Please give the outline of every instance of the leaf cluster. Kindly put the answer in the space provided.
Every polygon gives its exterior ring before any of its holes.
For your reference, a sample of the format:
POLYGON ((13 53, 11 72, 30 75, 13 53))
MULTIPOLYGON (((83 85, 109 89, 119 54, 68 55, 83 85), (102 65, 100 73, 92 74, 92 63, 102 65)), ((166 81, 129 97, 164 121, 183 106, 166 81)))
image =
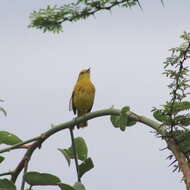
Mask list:
MULTIPOLYGON (((78 137, 74 139, 75 146, 76 150, 76 155, 79 160, 83 162, 79 165, 79 174, 80 178, 87 172, 93 168, 94 166, 92 159, 89 157, 88 156, 88 149, 87 145, 85 141, 82 137, 78 137)), ((69 166, 70 166, 71 162, 74 158, 74 155, 72 145, 67 149, 58 149, 64 156, 67 161, 69 166)))
MULTIPOLYGON (((32 187, 35 186, 56 186, 60 188, 62 190, 85 190, 85 186, 82 183, 78 182, 77 182, 72 186, 68 184, 63 183, 60 179, 60 178, 54 175, 47 173, 41 173, 34 171, 32 171, 25 174, 25 178, 26 182, 30 185, 30 188, 28 189, 32 190, 32 187)), ((11 181, 7 179, 0 179, 0 189, 5 190, 15 190, 17 189, 14 183, 11 181)))
POLYGON ((154 118, 161 122, 165 125, 169 126, 173 125, 174 126, 180 126, 185 127, 190 125, 190 115, 189 113, 185 113, 181 114, 181 112, 185 111, 189 111, 190 107, 190 102, 186 101, 182 101, 184 102, 176 102, 172 104, 171 102, 168 103, 163 106, 163 109, 156 109, 156 107, 153 111, 153 114, 154 118), (170 113, 171 105, 172 107, 172 114, 176 116, 171 120, 170 113))
POLYGON ((187 66, 187 62, 189 58, 190 54, 190 33, 184 32, 182 36, 181 34, 181 40, 182 38, 183 42, 179 47, 173 48, 170 49, 171 53, 171 56, 167 58, 164 64, 165 71, 162 73, 171 80, 171 82, 168 86, 170 90, 171 100, 171 102, 175 100, 176 101, 181 101, 190 93, 185 91, 190 87, 189 82, 188 74, 189 70, 189 67, 187 66))
POLYGON ((171 82, 168 86, 170 90, 170 95, 171 99, 164 105, 163 104, 162 109, 153 108, 153 114, 154 118, 166 125, 170 127, 171 131, 178 126, 185 127, 190 125, 190 115, 188 111, 189 111, 190 107, 190 102, 184 100, 189 94, 188 90, 190 86, 189 83, 190 81, 188 77, 189 68, 187 65, 187 61, 189 60, 190 56, 190 33, 184 32, 181 36, 183 43, 178 47, 170 49, 172 55, 165 60, 164 65, 165 70, 163 74, 168 78, 169 78, 171 82))
POLYGON ((189 141, 190 137, 190 131, 188 130, 178 130, 174 131, 175 138, 177 142, 177 143, 179 146, 180 151, 186 154, 190 155, 190 139, 189 141))
MULTIPOLYGON (((55 185, 59 187, 60 189, 65 190, 85 190, 85 188, 83 184, 79 183, 75 183, 74 187, 64 183, 61 182, 61 181, 58 177, 51 174, 45 173, 41 173, 34 171, 30 171, 32 172, 27 172, 25 175, 25 179, 28 184, 32 187, 32 186, 43 185, 55 185)), ((87 172, 93 168, 94 166, 92 159, 88 156, 88 149, 87 145, 85 141, 82 137, 78 137, 74 139, 74 141, 76 149, 77 158, 82 162, 79 166, 79 174, 81 178, 86 172, 87 172)), ((20 138, 13 134, 9 132, 5 131, 0 131, 0 144, 13 145, 23 142, 20 138)), ((7 179, 0 179, 0 189, 12 190, 16 190, 16 188, 15 184, 11 181, 7 179)), ((58 149, 65 157, 69 165, 71 164, 71 160, 74 159, 74 155, 73 150, 71 145, 68 149, 58 149)), ((0 157, 0 163, 4 161, 5 157, 1 156, 0 157)), ((9 176, 15 174, 12 172, 7 172, 9 176)))
POLYGON ((29 27, 30 27, 42 30, 44 32, 48 31, 56 33, 62 32, 62 23, 67 21, 72 22, 87 18, 90 16, 95 15, 95 13, 101 10, 106 10, 110 11, 112 8, 117 6, 124 7, 131 7, 136 5, 136 4, 140 5, 138 1, 139 0, 118 0, 120 1, 114 0, 78 0, 77 2, 63 5, 64 6, 49 6, 48 5, 46 9, 41 9, 38 11, 34 11, 30 16, 31 23, 30 23, 29 27))
MULTIPOLYGON (((190 106, 190 101, 186 101, 189 94, 190 82, 189 77, 189 68, 188 63, 190 56, 190 33, 184 32, 181 36, 183 43, 178 47, 170 49, 171 53, 171 56, 167 58, 163 65, 165 70, 163 74, 168 78, 170 82, 168 86, 170 93, 169 91, 170 96, 170 100, 163 105, 161 109, 153 108, 153 114, 154 118, 159 121, 165 126, 167 126, 167 130, 165 138, 166 142, 171 138, 180 152, 183 152, 190 165, 190 140, 189 142, 190 136, 190 130, 186 127, 190 126, 190 112, 189 114, 190 106)), ((174 171, 180 171, 180 168, 178 164, 173 164, 178 160, 174 160, 170 165, 174 165, 174 171)), ((175 155, 171 155, 167 158, 171 160, 175 155)))

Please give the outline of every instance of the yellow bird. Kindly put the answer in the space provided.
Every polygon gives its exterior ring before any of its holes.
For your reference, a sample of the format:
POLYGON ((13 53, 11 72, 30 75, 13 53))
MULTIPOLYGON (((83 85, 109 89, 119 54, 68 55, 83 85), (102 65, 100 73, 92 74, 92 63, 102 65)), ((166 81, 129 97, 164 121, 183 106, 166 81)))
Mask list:
MULTIPOLYGON (((87 113, 91 111, 94 102, 95 92, 95 87, 91 81, 90 78, 90 68, 86 70, 82 70, 79 75, 78 79, 74 88, 72 95, 70 99, 69 106, 69 110, 71 111, 72 109, 75 115, 77 111, 77 117, 83 116, 87 113)), ((86 127, 87 125, 87 121, 80 123, 77 126, 77 128, 86 127)))

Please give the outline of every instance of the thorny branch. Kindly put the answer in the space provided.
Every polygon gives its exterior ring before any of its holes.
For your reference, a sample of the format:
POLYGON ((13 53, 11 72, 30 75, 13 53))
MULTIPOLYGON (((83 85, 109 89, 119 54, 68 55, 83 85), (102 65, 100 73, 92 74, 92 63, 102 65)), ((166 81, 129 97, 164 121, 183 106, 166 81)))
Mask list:
POLYGON ((186 49, 183 53, 183 57, 181 61, 180 59, 179 66, 179 70, 177 75, 175 79, 176 81, 176 87, 173 91, 172 93, 173 95, 171 102, 171 105, 169 113, 171 124, 171 133, 172 135, 174 124, 175 126, 175 116, 177 116, 173 114, 174 105, 176 101, 177 97, 177 92, 179 89, 179 83, 180 75, 184 67, 183 66, 184 63, 187 58, 187 54, 190 48, 190 43, 188 43, 188 45, 186 49))

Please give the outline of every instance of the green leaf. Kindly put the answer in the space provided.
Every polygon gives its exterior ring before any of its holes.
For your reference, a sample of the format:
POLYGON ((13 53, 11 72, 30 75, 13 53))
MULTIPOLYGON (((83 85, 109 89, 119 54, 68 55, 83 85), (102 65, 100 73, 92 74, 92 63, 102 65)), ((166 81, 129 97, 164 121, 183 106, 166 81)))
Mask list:
POLYGON ((127 126, 132 126, 136 124, 136 121, 129 119, 128 120, 127 126))
POLYGON ((78 159, 82 161, 86 160, 88 155, 88 149, 84 139, 82 137, 78 137, 74 139, 74 141, 76 149, 77 155, 78 155, 78 159))
POLYGON ((74 185, 75 190, 86 190, 84 185, 82 183, 78 182, 77 181, 74 185))
POLYGON ((75 188, 67 184, 61 183, 57 185, 59 186, 61 190, 77 190, 75 188))
POLYGON ((94 168, 94 166, 93 162, 91 158, 87 158, 83 163, 79 165, 79 176, 81 177, 87 172, 93 168, 94 168))
POLYGON ((0 144, 14 145, 15 144, 22 142, 22 140, 20 138, 13 134, 6 131, 0 131, 0 144))
MULTIPOLYGON (((127 126, 131 126, 136 124, 136 121, 133 120, 128 117, 126 113, 129 111, 130 111, 130 107, 126 106, 127 107, 123 107, 121 111, 121 118, 119 119, 124 120, 122 122, 124 126, 125 124, 125 128, 127 126)), ((124 131, 124 127, 122 127, 123 129, 124 131)))
POLYGON ((119 116, 112 115, 111 117, 111 121, 113 125, 115 128, 120 128, 123 132, 125 130, 128 122, 128 118, 126 114, 122 114, 119 116))
POLYGON ((121 131, 125 131, 128 121, 128 116, 125 114, 121 114, 119 121, 119 123, 121 131))
POLYGON ((126 114, 126 112, 130 111, 130 107, 126 106, 122 108, 121 111, 122 114, 126 114))
POLYGON ((67 184, 61 183, 57 185, 59 186, 61 190, 86 190, 84 185, 82 183, 78 182, 76 182, 73 187, 67 184))
POLYGON ((16 188, 15 184, 11 181, 7 179, 0 179, 0 190, 16 190, 16 188))
POLYGON ((190 131, 188 131, 178 130, 174 132, 175 136, 178 141, 180 150, 183 152, 188 153, 190 153, 189 150, 190 152, 190 140, 189 142, 190 136, 190 131))
POLYGON ((0 163, 4 161, 5 157, 0 156, 0 163))
MULTIPOLYGON (((83 161, 87 159, 88 153, 88 149, 84 139, 82 137, 78 137, 74 139, 74 141, 76 149, 76 153, 79 160, 83 161)), ((70 148, 66 149, 60 149, 60 148, 58 149, 65 157, 68 163, 69 166, 72 158, 73 160, 74 158, 74 156, 72 146, 70 148)))
POLYGON ((168 124, 169 125, 170 124, 170 120, 169 116, 168 116, 161 110, 158 110, 154 111, 153 115, 155 119, 159 121, 165 123, 163 124, 168 124))
POLYGON ((123 132, 125 130, 127 125, 128 119, 127 115, 121 115, 119 116, 111 115, 111 121, 113 125, 115 128, 120 128, 123 132))
POLYGON ((62 149, 58 148, 58 149, 64 156, 67 161, 68 165, 70 166, 71 161, 72 157, 72 152, 69 151, 69 149, 62 149))
MULTIPOLYGON (((175 139, 178 144, 180 151, 185 153, 186 155, 190 155, 190 131, 188 130, 176 130, 172 132, 172 136, 173 135, 175 139)), ((166 135, 167 136, 171 135, 171 133, 169 132, 167 132, 166 135)))
POLYGON ((119 122, 120 116, 112 115, 111 115, 110 119, 112 123, 112 125, 116 128, 120 128, 119 122))
POLYGON ((36 185, 56 185, 61 182, 59 178, 57 176, 50 174, 46 173, 32 172, 28 172, 27 174, 26 172, 25 178, 27 183, 33 186, 36 185))
POLYGON ((175 122, 176 124, 180 126, 189 126, 190 124, 190 116, 188 115, 178 115, 177 117, 176 115, 175 122))
POLYGON ((121 110, 121 114, 119 115, 111 115, 111 119, 110 117, 112 123, 115 128, 119 128, 123 131, 125 131, 125 130, 127 126, 131 126, 136 124, 136 121, 132 120, 128 117, 127 112, 130 111, 130 107, 126 106, 125 108, 124 106, 121 110))
POLYGON ((173 106, 172 110, 173 114, 175 114, 181 111, 183 111, 190 110, 190 102, 186 101, 182 101, 184 102, 176 102, 172 104, 173 103, 169 103, 164 106, 164 111, 167 113, 169 113, 171 109, 171 106, 173 106))
POLYGON ((189 139, 190 135, 189 134, 188 139, 184 139, 184 141, 180 143, 179 148, 181 149, 179 150, 185 153, 189 153, 190 149, 190 143, 189 139))

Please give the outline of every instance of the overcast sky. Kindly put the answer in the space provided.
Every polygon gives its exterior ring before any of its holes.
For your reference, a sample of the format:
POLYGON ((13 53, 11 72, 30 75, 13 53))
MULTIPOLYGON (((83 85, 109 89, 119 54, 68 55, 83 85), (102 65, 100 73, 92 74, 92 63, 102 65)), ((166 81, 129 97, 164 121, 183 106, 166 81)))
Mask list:
MULTIPOLYGON (((59 124, 71 120, 74 116, 68 109, 69 100, 80 70, 91 67, 92 79, 96 87, 96 96, 93 110, 98 110, 108 108, 114 105, 117 109, 127 105, 136 113, 152 118, 151 108, 165 103, 168 98, 167 79, 162 75, 163 69, 163 62, 169 54, 168 49, 179 45, 181 41, 179 37, 184 30, 190 31, 190 0, 165 0, 165 9, 159 0, 142 0, 143 12, 138 6, 131 9, 116 8, 109 12, 102 12, 83 21, 64 24, 64 32, 58 35, 47 33, 27 28, 30 22, 29 16, 32 11, 44 8, 50 3, 64 3, 64 1, 36 0, 31 1, 19 0, 2 0, 0 8, 0 64, 1 68, 0 81, 0 87, 1 91, 0 98, 6 101, 1 105, 9 112, 7 117, 0 115, 1 129, 14 133, 24 140, 38 135, 49 129, 52 124, 59 124)), ((166 146, 160 139, 156 138, 149 127, 139 124, 123 132, 112 127, 108 116, 89 121, 89 127, 75 132, 75 136, 81 136, 85 138, 89 149, 89 156, 94 160, 95 168, 82 178, 87 190, 107 189, 111 190, 120 189, 129 189, 133 190, 144 189, 152 189, 157 190, 164 189, 181 190, 186 188, 181 181, 182 175, 177 173, 172 173, 172 167, 167 166, 171 163, 165 158, 169 155, 168 151, 159 151, 166 146)), ((71 145, 68 131, 62 131, 47 140, 43 145, 41 149, 36 151, 29 166, 29 170, 36 170, 53 174, 59 176, 64 183, 74 184, 76 177, 74 169, 74 162, 69 169, 66 162, 57 148, 66 148, 71 145)), ((24 153, 23 149, 4 154, 8 157, 0 167, 1 172, 14 169, 24 153)), ((59 189, 52 187, 48 189, 59 189)))

